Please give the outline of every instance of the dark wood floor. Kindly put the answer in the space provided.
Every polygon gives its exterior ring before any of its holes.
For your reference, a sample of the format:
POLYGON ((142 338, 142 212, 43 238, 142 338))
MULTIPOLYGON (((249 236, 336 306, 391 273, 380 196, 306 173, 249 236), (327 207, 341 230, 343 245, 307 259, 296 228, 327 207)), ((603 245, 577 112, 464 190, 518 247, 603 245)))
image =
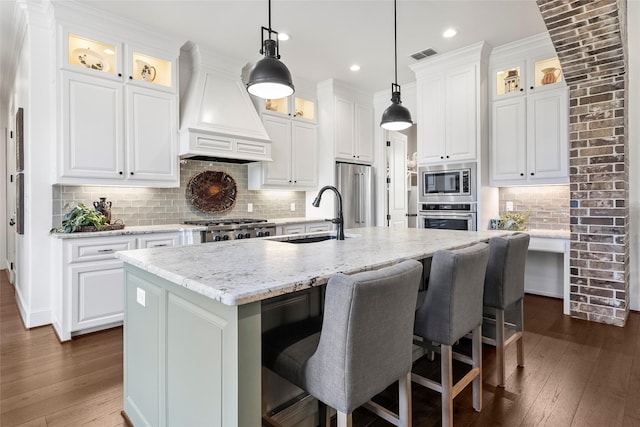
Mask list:
MULTIPOLYGON (((625 329, 572 319, 562 315, 562 305, 560 300, 528 295, 525 300, 525 368, 515 368, 515 348, 510 348, 507 357, 507 383, 504 389, 495 388, 495 358, 492 348, 484 347, 484 409, 480 414, 471 409, 471 392, 466 389, 455 401, 454 421, 456 426, 640 426, 640 314, 632 312, 625 329)), ((18 313, 12 287, 7 280, 6 271, 0 271, 0 423, 2 427, 23 426, 123 426, 124 422, 120 415, 122 404, 122 328, 117 328, 77 338, 61 345, 50 326, 25 330, 18 313)), ((439 395, 414 384, 413 389, 414 426, 437 426, 440 422, 439 395)), ((390 425, 361 410, 354 415, 354 425, 375 427, 390 425)))

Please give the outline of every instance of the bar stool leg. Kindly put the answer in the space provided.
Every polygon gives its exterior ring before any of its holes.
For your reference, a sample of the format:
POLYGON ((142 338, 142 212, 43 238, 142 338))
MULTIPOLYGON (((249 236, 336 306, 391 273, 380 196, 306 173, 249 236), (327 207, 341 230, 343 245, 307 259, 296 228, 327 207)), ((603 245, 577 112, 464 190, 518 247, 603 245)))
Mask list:
POLYGON ((496 350, 497 372, 497 377, 498 387, 504 387, 505 383, 505 373, 504 354, 505 330, 504 323, 505 321, 504 310, 500 309, 496 309, 496 322, 495 326, 496 334, 496 350))
MULTIPOLYGON (((522 299, 517 302, 519 313, 517 324, 517 328, 516 333, 522 334, 523 332, 524 319, 523 306, 523 301, 522 299)), ((523 341, 523 337, 521 334, 517 341, 517 365, 523 367, 524 365, 524 358, 523 341)))
POLYGON ((400 424, 400 427, 411 427, 412 423, 412 409, 411 378, 411 371, 406 376, 399 379, 399 402, 398 415, 400 424))
POLYGON ((473 380, 473 406, 476 411, 480 412, 482 409, 482 339, 481 325, 472 332, 472 359, 473 361, 472 368, 478 368, 478 375, 473 380))
POLYGON ((442 426, 448 426, 453 427, 453 386, 452 363, 452 350, 451 346, 441 345, 441 376, 442 398, 442 426))
POLYGON ((352 427, 352 414, 350 413, 346 414, 339 411, 337 413, 337 427, 352 427))

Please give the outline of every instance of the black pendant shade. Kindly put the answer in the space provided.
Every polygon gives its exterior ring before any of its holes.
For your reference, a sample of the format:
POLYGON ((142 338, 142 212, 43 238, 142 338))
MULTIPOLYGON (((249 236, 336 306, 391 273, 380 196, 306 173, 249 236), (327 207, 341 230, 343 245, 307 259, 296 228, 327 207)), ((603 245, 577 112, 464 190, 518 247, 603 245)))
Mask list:
POLYGON ((402 130, 413 125, 410 112, 407 108, 403 106, 401 101, 400 86, 392 83, 392 99, 391 97, 392 104, 383 112, 381 123, 382 128, 393 131, 402 130))
POLYGON ((402 106, 400 87, 397 83, 397 27, 396 4, 396 0, 394 0, 394 48, 395 54, 394 58, 395 72, 395 82, 391 85, 392 99, 391 97, 392 104, 384 111, 380 125, 383 128, 392 131, 402 130, 409 127, 413 124, 409 110, 406 107, 402 106))
POLYGON ((247 85, 247 89, 250 94, 267 99, 274 99, 283 98, 293 94, 295 89, 290 72, 287 68, 280 60, 279 50, 278 33, 271 29, 271 1, 269 0, 269 28, 262 27, 262 43, 260 53, 264 54, 264 58, 257 62, 250 73, 247 85), (268 34, 268 38, 265 40, 265 30, 268 34), (275 40, 271 37, 275 33, 275 40))

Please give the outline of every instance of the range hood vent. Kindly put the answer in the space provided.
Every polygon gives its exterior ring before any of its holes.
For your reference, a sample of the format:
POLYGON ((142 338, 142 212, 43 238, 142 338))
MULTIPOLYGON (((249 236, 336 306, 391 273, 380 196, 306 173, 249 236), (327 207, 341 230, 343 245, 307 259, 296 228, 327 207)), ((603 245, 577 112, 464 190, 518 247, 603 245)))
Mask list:
POLYGON ((181 50, 179 65, 180 87, 180 157, 239 163, 262 161, 271 161, 271 141, 241 79, 243 65, 237 61, 213 52, 204 51, 193 43, 187 43, 181 50))
POLYGON ((413 59, 418 60, 424 59, 425 58, 437 54, 437 53, 434 49, 430 48, 423 50, 410 55, 413 59))

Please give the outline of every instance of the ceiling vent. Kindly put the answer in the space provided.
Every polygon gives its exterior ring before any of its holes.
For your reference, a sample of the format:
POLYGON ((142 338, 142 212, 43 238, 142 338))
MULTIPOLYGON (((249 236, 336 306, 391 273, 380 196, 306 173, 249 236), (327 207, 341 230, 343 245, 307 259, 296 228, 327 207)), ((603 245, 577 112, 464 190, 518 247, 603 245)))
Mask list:
POLYGON ((437 52, 431 48, 427 48, 429 49, 426 49, 410 55, 413 59, 418 60, 424 59, 425 58, 436 54, 437 52))

